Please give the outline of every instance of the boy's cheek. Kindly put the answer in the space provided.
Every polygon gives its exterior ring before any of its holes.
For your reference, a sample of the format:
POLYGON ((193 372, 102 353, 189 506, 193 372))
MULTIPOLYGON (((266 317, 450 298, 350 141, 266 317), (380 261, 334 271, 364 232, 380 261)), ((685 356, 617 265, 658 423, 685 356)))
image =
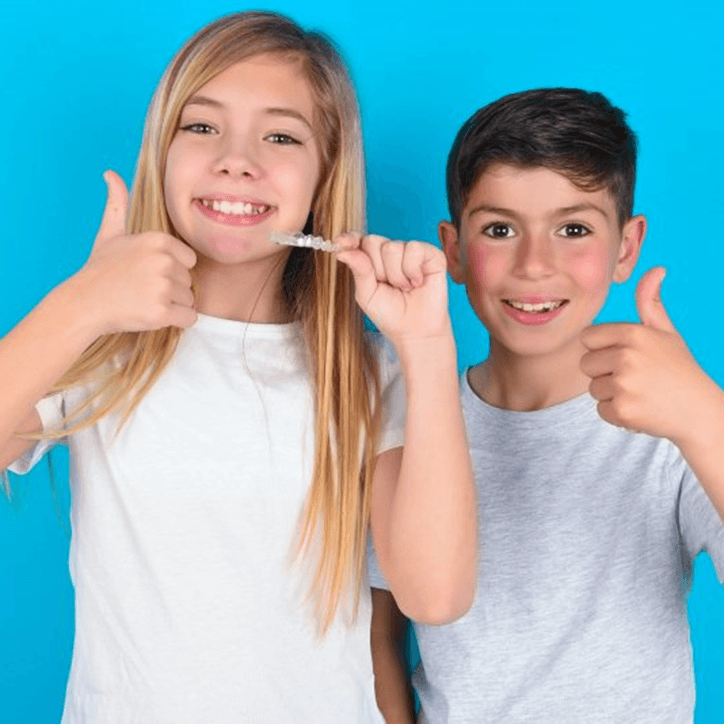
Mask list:
POLYGON ((489 287, 494 281, 502 276, 505 265, 502 256, 487 248, 485 244, 474 243, 467 246, 467 255, 466 264, 468 268, 466 276, 467 282, 469 284, 473 283, 478 290, 483 290, 489 287))
POLYGON ((588 255, 580 255, 573 263, 575 268, 577 281, 580 286, 596 297, 601 296, 605 298, 612 282, 612 278, 613 270, 609 259, 603 254, 588 255))

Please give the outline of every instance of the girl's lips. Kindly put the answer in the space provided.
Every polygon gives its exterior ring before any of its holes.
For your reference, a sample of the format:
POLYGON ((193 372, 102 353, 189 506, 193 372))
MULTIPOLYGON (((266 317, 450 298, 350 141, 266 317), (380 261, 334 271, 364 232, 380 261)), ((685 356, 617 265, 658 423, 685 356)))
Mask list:
POLYGON ((268 210, 262 213, 242 214, 229 214, 214 210, 209 206, 204 205, 200 199, 194 199, 193 204, 194 208, 206 217, 218 223, 233 226, 251 226, 260 224, 267 220, 275 211, 275 207, 269 207, 268 210))
MULTIPOLYGON (((516 321, 524 325, 535 326, 546 324, 558 316, 564 310, 568 303, 566 299, 564 302, 557 307, 549 311, 541 312, 532 312, 526 311, 513 307, 506 302, 502 302, 502 307, 506 314, 516 321)), ((537 302, 528 302, 532 304, 537 302)))

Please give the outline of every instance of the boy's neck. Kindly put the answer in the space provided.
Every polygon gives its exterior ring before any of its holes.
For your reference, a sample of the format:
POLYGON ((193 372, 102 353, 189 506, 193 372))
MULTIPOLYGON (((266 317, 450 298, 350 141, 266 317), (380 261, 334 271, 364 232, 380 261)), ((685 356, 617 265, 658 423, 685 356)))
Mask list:
POLYGON ((580 370, 579 362, 586 349, 579 343, 555 353, 538 356, 519 356, 491 341, 489 358, 471 369, 468 378, 473 391, 483 400, 492 406, 513 411, 535 411, 556 405, 579 396, 588 390, 590 379, 580 370))

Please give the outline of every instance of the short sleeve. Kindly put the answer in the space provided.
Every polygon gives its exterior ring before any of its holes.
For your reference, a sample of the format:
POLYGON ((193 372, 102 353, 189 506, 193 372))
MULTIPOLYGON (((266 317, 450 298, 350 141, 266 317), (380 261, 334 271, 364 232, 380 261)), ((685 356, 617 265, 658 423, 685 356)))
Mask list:
MULTIPOLYGON (((56 393, 40 400, 36 405, 36 409, 40 418, 43 432, 60 429, 65 415, 65 406, 63 393, 56 393)), ((65 438, 60 439, 40 439, 20 457, 8 466, 8 470, 17 474, 24 474, 30 471, 44 455, 48 451, 56 444, 60 442, 65 443, 65 438)))
POLYGON ((724 586, 724 524, 706 493, 690 468, 676 449, 676 456, 669 469, 674 483, 680 485, 679 512, 679 525, 683 544, 688 555, 692 561, 701 551, 707 552, 712 560, 719 580, 724 586))
POLYGON ((373 335, 373 343, 377 348, 377 355, 380 373, 382 414, 380 435, 377 452, 378 454, 403 445, 404 441, 406 406, 406 397, 404 381, 397 357, 391 344, 380 335, 373 335))
POLYGON ((371 587, 387 590, 389 590, 389 586, 385 579, 379 566, 371 534, 368 534, 367 553, 368 576, 371 587))
MULTIPOLYGON (((404 438, 406 407, 406 397, 404 380, 397 357, 391 344, 380 335, 372 335, 372 343, 376 346, 380 373, 382 413, 380 437, 377 450, 378 454, 404 445, 404 438)), ((371 534, 368 534, 367 559, 369 580, 372 587, 390 590, 385 580, 378 563, 371 534)))

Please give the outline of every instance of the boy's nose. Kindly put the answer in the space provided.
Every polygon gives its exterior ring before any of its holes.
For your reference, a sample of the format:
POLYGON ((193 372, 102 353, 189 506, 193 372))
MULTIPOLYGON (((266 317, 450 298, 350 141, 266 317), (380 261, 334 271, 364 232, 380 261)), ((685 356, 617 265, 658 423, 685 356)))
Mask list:
POLYGON ((518 246, 515 263, 515 275, 523 278, 532 279, 544 278, 553 274, 555 270, 555 256, 553 247, 549 239, 544 235, 525 235, 518 246))

